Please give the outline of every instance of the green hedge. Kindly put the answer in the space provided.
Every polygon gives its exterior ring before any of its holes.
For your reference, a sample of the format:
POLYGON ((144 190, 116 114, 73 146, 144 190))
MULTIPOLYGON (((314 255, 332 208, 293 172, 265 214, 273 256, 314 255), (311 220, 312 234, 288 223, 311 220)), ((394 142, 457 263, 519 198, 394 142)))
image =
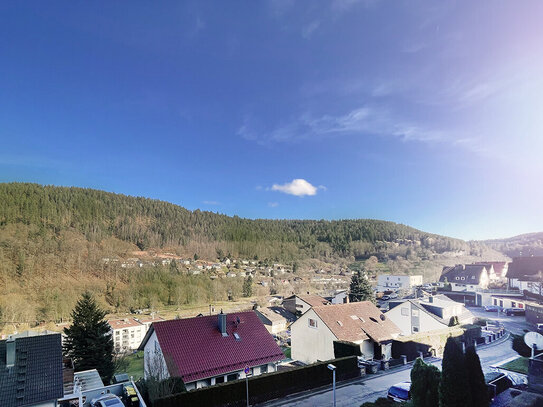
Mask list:
MULTIPOLYGON (((357 377, 361 374, 357 364, 357 359, 354 355, 333 360, 257 376, 249 378, 249 396, 251 405, 283 397, 295 393, 327 385, 332 385, 332 373, 327 367, 327 363, 333 363, 336 367, 336 377, 338 381, 357 377)), ((154 403, 154 407, 171 407, 204 406, 208 407, 223 406, 246 406, 246 388, 245 379, 242 379, 173 395, 160 399, 154 403)))

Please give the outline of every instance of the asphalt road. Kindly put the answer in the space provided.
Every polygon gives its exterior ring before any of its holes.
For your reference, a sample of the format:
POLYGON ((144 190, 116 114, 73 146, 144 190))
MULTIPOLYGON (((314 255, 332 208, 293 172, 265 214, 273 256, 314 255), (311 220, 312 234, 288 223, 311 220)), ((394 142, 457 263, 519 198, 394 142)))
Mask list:
MULTIPOLYGON (((369 378, 364 378, 340 384, 336 390, 336 401, 338 407, 360 406, 363 402, 373 401, 380 397, 385 397, 390 386, 410 379, 410 366, 409 368, 388 374, 377 375, 369 378)), ((308 392, 299 393, 282 399, 261 404, 262 407, 291 406, 289 407, 306 407, 332 405, 333 396, 331 387, 323 388, 308 392)), ((507 338, 496 343, 479 347, 478 352, 484 372, 491 370, 490 366, 517 354, 511 348, 511 340, 507 338)), ((476 315, 501 322, 507 329, 514 333, 523 333, 523 329, 529 329, 524 317, 509 317, 501 314, 485 312, 477 307, 469 309, 476 315)), ((433 364, 441 369, 441 360, 434 359, 433 364)))

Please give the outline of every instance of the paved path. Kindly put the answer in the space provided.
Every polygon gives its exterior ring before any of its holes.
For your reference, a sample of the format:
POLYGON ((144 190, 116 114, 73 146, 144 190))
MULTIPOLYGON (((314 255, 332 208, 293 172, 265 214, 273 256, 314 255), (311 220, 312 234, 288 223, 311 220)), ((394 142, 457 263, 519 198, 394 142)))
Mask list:
MULTIPOLYGON (((411 364, 403 368, 396 369, 391 373, 372 376, 372 375, 339 384, 336 393, 337 407, 349 407, 354 406, 358 407, 363 403, 367 401, 374 401, 380 397, 386 397, 387 391, 389 387, 397 383, 410 379, 410 374, 411 364)), ((333 394, 330 387, 322 388, 311 391, 299 393, 282 399, 261 404, 258 406, 267 407, 286 406, 295 407, 307 407, 332 405, 333 394)), ((489 372, 491 364, 492 365, 516 354, 511 348, 511 342, 509 336, 507 336, 492 344, 479 347, 478 352, 484 370, 489 372)), ((432 359, 434 365, 441 369, 441 360, 436 358, 432 359)))

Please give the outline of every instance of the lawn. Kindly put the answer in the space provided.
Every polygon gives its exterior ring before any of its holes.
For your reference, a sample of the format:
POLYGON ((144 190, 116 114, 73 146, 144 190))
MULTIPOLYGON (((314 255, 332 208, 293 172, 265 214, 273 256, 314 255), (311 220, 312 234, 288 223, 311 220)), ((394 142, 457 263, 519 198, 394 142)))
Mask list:
POLYGON ((132 354, 128 355, 124 357, 126 362, 121 365, 115 373, 126 373, 129 377, 133 375, 134 381, 135 381, 142 377, 143 377, 144 363, 144 356, 142 351, 132 354))
POLYGON ((500 366, 500 368, 506 369, 515 372, 524 374, 528 374, 529 360, 529 358, 524 357, 520 357, 518 358, 500 366))

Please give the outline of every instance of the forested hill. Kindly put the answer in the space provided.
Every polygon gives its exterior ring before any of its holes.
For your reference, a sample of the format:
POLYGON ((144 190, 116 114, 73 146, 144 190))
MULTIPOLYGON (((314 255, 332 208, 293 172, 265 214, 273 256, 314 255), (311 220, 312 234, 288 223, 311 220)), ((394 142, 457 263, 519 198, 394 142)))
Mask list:
POLYGON ((374 254, 381 258, 389 254, 408 254, 423 250, 432 253, 440 253, 448 251, 463 251, 468 252, 479 249, 461 240, 426 233, 407 226, 386 221, 364 219, 331 221, 318 220, 252 220, 196 210, 192 211, 170 203, 152 199, 128 196, 89 189, 48 186, 24 183, 0 183, 0 228, 16 224, 32 226, 36 234, 43 236, 52 232, 55 236, 66 230, 78 231, 90 242, 100 242, 110 237, 137 245, 142 251, 151 248, 176 247, 190 255, 197 250, 203 251, 200 256, 214 254, 217 249, 230 253, 234 256, 264 257, 288 260, 311 257, 352 256, 362 259, 374 254))
POLYGON ((489 247, 498 251, 510 257, 525 256, 543 256, 543 232, 538 233, 529 233, 503 239, 496 239, 483 241, 483 243, 489 247))

